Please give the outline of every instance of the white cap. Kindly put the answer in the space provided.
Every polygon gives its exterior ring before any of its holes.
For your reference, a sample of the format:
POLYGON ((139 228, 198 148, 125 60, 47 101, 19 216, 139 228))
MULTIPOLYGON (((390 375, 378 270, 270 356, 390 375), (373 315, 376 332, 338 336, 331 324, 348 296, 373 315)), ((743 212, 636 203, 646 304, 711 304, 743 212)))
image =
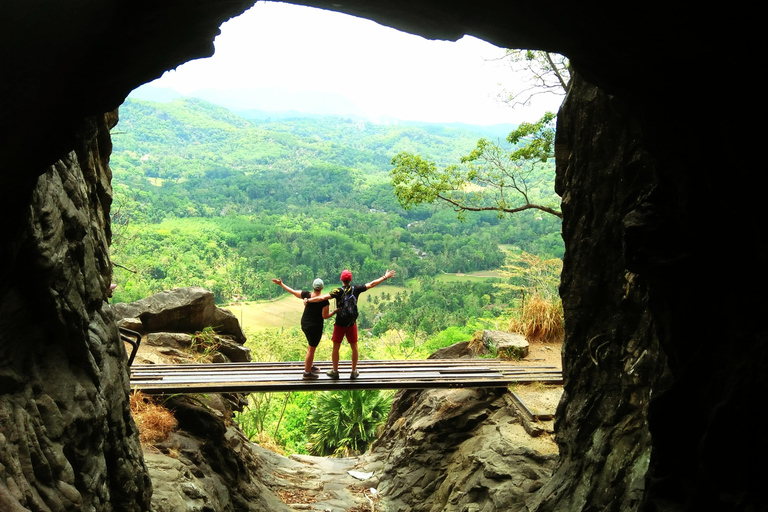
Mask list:
POLYGON ((313 289, 316 290, 321 290, 324 286, 324 282, 319 278, 318 278, 314 280, 313 285, 313 289))

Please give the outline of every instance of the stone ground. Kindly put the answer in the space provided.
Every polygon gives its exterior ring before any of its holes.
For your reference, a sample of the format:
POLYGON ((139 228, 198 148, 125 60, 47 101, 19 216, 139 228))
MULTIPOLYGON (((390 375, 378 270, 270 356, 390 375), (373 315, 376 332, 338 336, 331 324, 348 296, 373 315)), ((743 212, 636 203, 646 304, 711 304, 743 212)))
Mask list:
POLYGON ((378 509, 379 499, 375 491, 371 491, 371 482, 363 480, 367 475, 360 466, 361 462, 357 457, 343 458, 317 457, 305 455, 293 455, 287 458, 261 448, 256 447, 260 460, 272 466, 271 479, 267 484, 280 498, 285 503, 292 509, 331 512, 367 512, 378 509))
MULTIPOLYGON (((523 401, 528 408, 536 413, 545 413, 554 414, 563 392, 562 385, 545 385, 538 383, 514 385, 513 390, 523 401)), ((561 351, 561 344, 532 343, 530 347, 529 354, 524 360, 533 364, 544 366, 552 366, 562 370, 561 351)))

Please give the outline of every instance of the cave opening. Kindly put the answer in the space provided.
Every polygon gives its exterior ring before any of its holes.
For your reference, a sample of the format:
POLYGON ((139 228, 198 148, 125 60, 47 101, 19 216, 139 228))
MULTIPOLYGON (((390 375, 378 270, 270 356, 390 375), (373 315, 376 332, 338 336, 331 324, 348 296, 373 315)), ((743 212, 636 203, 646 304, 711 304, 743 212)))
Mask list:
MULTIPOLYGON (((222 26, 222 34, 216 40, 217 52, 209 59, 190 62, 135 90, 128 99, 167 101, 172 98, 196 97, 261 122, 286 116, 285 111, 305 109, 312 116, 330 115, 382 125, 389 119, 401 124, 428 123, 445 126, 460 124, 493 128, 497 142, 514 126, 558 108, 562 96, 532 95, 533 107, 519 111, 491 96, 505 94, 500 76, 513 77, 508 69, 499 69, 499 60, 504 58, 504 50, 477 40, 462 39, 459 43, 426 40, 340 13, 286 4, 260 3, 222 26), (406 99, 393 89, 396 82, 407 82, 408 106, 398 105, 397 113, 381 103, 386 96, 405 105, 406 99), (482 101, 448 112, 448 103, 458 104, 469 95, 481 97, 482 101), (442 94, 436 94, 439 84, 457 80, 460 74, 471 80, 455 89, 444 86, 442 94), (284 41, 295 39, 297 35, 303 36, 284 54, 277 50, 284 41), (254 80, 248 76, 253 70, 260 77, 287 76, 277 81, 254 80), (365 37, 375 30, 384 33, 375 43, 365 43, 365 37), (430 54, 409 44, 415 42, 422 47, 438 45, 441 49, 430 54), (358 95, 356 105, 352 99, 341 106, 333 95, 351 99, 351 90, 358 95), (323 60, 321 55, 334 52, 342 54, 343 59, 323 60), (311 92, 320 92, 320 100, 301 103, 311 92), (392 74, 398 78, 372 88, 373 84, 392 74), (484 67, 492 82, 476 79, 484 67), (371 59, 377 64, 372 68, 362 65, 361 59, 371 59), (475 68, 469 69, 467 52, 472 52, 475 68), (338 90, 356 76, 352 89, 338 90), (483 118, 477 117, 465 117, 473 110, 482 112, 483 118), (450 52, 443 48, 462 44, 463 48, 450 52), (306 11, 322 13, 320 18, 304 15, 306 11), (256 60, 255 54, 267 54, 267 61, 256 60), (406 111, 421 109, 410 120, 406 111), (330 77, 343 72, 339 80, 332 82, 330 77), (363 25, 350 23, 344 19, 364 21, 363 25), (429 105, 438 112, 427 113, 425 105, 429 105), (355 47, 356 53, 345 55, 349 47, 355 47), (247 39, 252 34, 260 34, 259 40, 247 39), (233 52, 245 49, 250 57, 233 52), (262 34, 264 27, 271 27, 273 32, 262 34), (274 34, 283 34, 283 40, 274 40, 274 34), (323 36, 331 40, 326 44, 319 43, 323 36), (274 12, 267 9, 278 7, 285 12, 274 12), (368 97, 363 107, 360 93, 368 97), (517 123, 497 123, 505 118, 517 123), (433 66, 429 58, 442 61, 433 66), (486 88, 475 92, 479 84, 486 88), (400 69, 392 70, 399 62, 400 69)), ((121 114, 123 121, 113 131, 114 148, 111 166, 115 173, 115 241, 119 247, 122 237, 120 226, 126 215, 125 204, 141 205, 136 196, 128 197, 131 189, 167 190, 172 183, 180 184, 190 179, 177 169, 185 161, 157 158, 157 148, 141 150, 122 144, 130 136, 133 120, 121 114), (135 172, 139 168, 146 175, 146 183, 138 183, 135 172), (128 166, 133 177, 124 178, 128 166)), ((201 189, 209 188, 211 181, 232 179, 234 163, 211 153, 221 152, 221 147, 210 146, 209 154, 188 152, 187 159, 209 160, 191 175, 201 189)), ((165 197, 160 202, 170 216, 210 218, 244 210, 242 205, 221 203, 211 206, 165 197), (166 208, 168 201, 177 203, 166 208)), ((148 291, 148 286, 131 283, 136 274, 130 264, 122 264, 119 253, 116 258, 116 301, 134 300, 148 291)), ((559 222, 542 222, 548 215, 539 214, 526 236, 546 236, 557 257, 562 257, 559 222)), ((176 261, 167 256, 149 267, 150 284, 179 276, 163 268, 176 261)), ((253 294, 244 292, 241 286, 218 287, 215 291, 218 301, 241 300, 253 294)), ((496 270, 473 261, 468 268, 456 263, 448 271, 455 275, 496 270)), ((386 157, 391 158, 397 150, 425 148, 409 140, 406 133, 386 157)), ((368 196, 389 192, 386 187, 387 176, 381 172, 371 180, 376 188, 368 196)), ((499 241, 500 250, 522 250, 510 233, 504 233, 508 238, 499 241)), ((364 205, 373 213, 385 211, 370 196, 364 205)), ((314 278, 304 264, 296 281, 314 278)), ((407 219, 409 227, 423 220, 417 216, 407 219)), ((511 218, 495 221, 493 213, 485 217, 498 225, 511 218)), ((473 147, 465 141, 461 151, 466 155, 473 147)), ((161 214, 146 217, 154 223, 162 219, 161 214)), ((274 186, 266 185, 270 194, 279 195, 274 186)), ((199 146, 209 142, 202 140, 186 141, 199 146)), ((305 207, 309 204, 296 202, 289 207, 305 207)), ((324 174, 315 172, 314 179, 325 179, 324 174)), ((179 191, 183 196, 194 194, 188 189, 179 191)), ((329 199, 327 194, 316 196, 313 200, 329 199)), ((481 258, 468 251, 467 258, 481 258)), ((558 285, 549 283, 550 293, 558 285)), ((528 87, 517 82, 513 88, 528 87)), ((251 185, 247 194, 256 195, 251 185)), ((197 137, 188 132, 181 137, 197 137)), ((416 251, 422 249, 411 243, 416 251)))
MULTIPOLYGON (((176 172, 170 167, 164 167, 162 162, 155 161, 156 153, 148 150, 144 153, 137 153, 123 144, 121 138, 130 134, 126 133, 133 128, 134 119, 121 112, 121 121, 113 131, 114 148, 111 166, 114 173, 115 201, 120 216, 127 213, 119 207, 125 204, 125 185, 144 188, 136 182, 123 181, 120 165, 125 165, 129 160, 138 166, 142 166, 148 182, 154 187, 161 189, 176 181, 183 182, 190 178, 176 172), (127 155, 132 151, 133 155, 127 155)), ((202 71, 197 72, 197 82, 180 78, 185 73, 184 64, 175 71, 166 74, 166 80, 160 79, 153 82, 154 88, 141 87, 129 96, 129 101, 131 98, 149 101, 167 101, 177 95, 161 88, 177 85, 181 91, 188 92, 192 96, 198 95, 199 98, 211 103, 226 107, 232 111, 253 115, 255 110, 260 110, 252 105, 236 105, 228 102, 226 98, 217 97, 210 87, 206 88, 206 78, 216 75, 218 73, 202 67, 203 61, 190 63, 194 66, 199 66, 202 71), (187 83, 181 83, 184 79, 187 83)), ((254 313, 246 302, 250 294, 239 287, 235 286, 230 289, 232 297, 228 297, 225 291, 214 290, 217 294, 217 300, 222 299, 238 316, 242 325, 247 328, 253 321, 254 313)), ((121 294, 121 288, 131 287, 135 293, 135 299, 143 298, 141 294, 147 295, 146 289, 142 289, 139 285, 130 284, 133 273, 132 265, 123 261, 119 257, 114 259, 116 267, 117 282, 120 286, 115 294, 118 302, 125 300, 121 294)), ((201 187, 211 187, 210 182, 214 180, 225 180, 233 175, 233 171, 213 158, 210 168, 200 171, 199 183, 201 187)), ((175 265, 175 261, 170 258, 166 258, 157 264, 151 265, 149 271, 152 279, 156 281, 171 280, 175 274, 168 268, 175 265)), ((545 357, 549 360, 554 355, 559 361, 560 355, 560 342, 548 342, 536 347, 538 351, 536 358, 545 357)), ((191 218, 195 218, 195 213, 203 213, 203 208, 187 203, 182 210, 175 211, 174 215, 180 217, 187 215, 191 218)), ((538 116, 545 109, 558 110, 559 100, 555 103, 547 102, 543 105, 537 105, 538 110, 534 109, 532 114, 523 114, 523 116, 538 116)), ((294 308, 288 316, 285 312, 282 327, 289 327, 297 324, 298 316, 294 308)), ((241 85, 234 80, 228 80, 228 85, 235 89, 241 89, 251 95, 257 95, 260 90, 248 90, 248 87, 241 85)), ((203 217, 222 215, 225 209, 235 209, 226 205, 217 207, 207 212, 203 217)), ((279 119, 282 113, 278 111, 272 114, 261 112, 254 115, 267 116, 257 121, 262 122, 271 120, 273 116, 279 119)), ((177 225, 168 225, 161 228, 167 231, 184 231, 185 227, 177 225)), ((316 276, 305 272, 297 277, 297 282, 310 280, 316 276)), ((187 105, 193 115, 200 115, 199 104, 195 103, 187 105)), ((242 73, 242 68, 252 66, 252 62, 244 61, 242 55, 237 65, 242 73)), ((282 57, 278 55, 271 57, 286 62, 290 62, 294 66, 299 66, 291 57, 282 57)), ((316 61, 317 68, 327 68, 334 69, 337 64, 325 65, 321 59, 316 61)), ((266 69, 260 66, 256 66, 264 73, 279 74, 279 69, 266 69)), ((560 391, 554 390, 546 395, 551 403, 553 395, 559 396, 560 391)), ((208 142, 204 139, 194 140, 195 144, 205 147, 208 142)), ((418 100, 419 103, 434 103, 429 98, 423 97, 418 100)), ((410 348, 420 343, 425 343, 426 340, 419 341, 415 336, 410 348)), ((115 238, 122 236, 119 228, 114 229, 115 238)), ((526 400, 533 400, 536 393, 528 393, 526 400)), ((469 95, 474 93, 469 87, 461 93, 469 95)), ((380 117, 392 117, 386 109, 380 117)), ((506 113, 514 113, 507 106, 501 109, 506 113)), ((510 123, 505 123, 502 129, 511 130, 510 123)), ((114 217, 115 225, 121 223, 121 217, 114 217)), ((225 27, 222 31, 222 38, 226 38, 228 34, 225 27)), ((291 105, 284 104, 286 110, 295 110, 291 105)), ((254 46, 249 46, 254 53, 261 50, 254 46)), ((458 275, 472 273, 467 271, 452 273, 458 275)), ((375 295, 373 301, 377 303, 380 299, 380 295, 375 295)), ((341 357, 348 359, 350 355, 346 351, 341 357)), ((280 253, 280 258, 288 258, 288 254, 280 253)), ((295 207, 303 207, 308 206, 297 202, 295 207)), ((519 117, 520 121, 532 119, 529 117, 519 117)), ((226 73, 223 69, 219 68, 219 73, 223 75, 226 73)), ((375 205, 367 205, 373 212, 375 205)), ((521 389, 517 391, 521 396, 525 396, 521 389)), ((190 160, 195 159, 194 155, 190 152, 190 160)), ((258 15, 258 11, 254 8, 253 15, 258 15)), ((322 115, 322 112, 312 112, 316 115, 322 115)), ((165 248, 159 248, 157 252, 162 252, 165 248)), ((337 16, 345 16, 347 15, 333 13, 337 16)), ((247 44, 242 41, 237 42, 241 45, 247 44)), ((552 408, 554 404, 550 403, 546 405, 552 408)), ((412 76, 416 71, 410 73, 405 75, 412 76)), ((265 316, 264 312, 260 311, 260 316, 265 316)), ((556 234, 559 238, 559 225, 556 234)), ((221 51, 217 45, 217 54, 221 51)), ((281 97, 276 97, 277 101, 281 101, 281 97)), ((294 77, 293 80, 299 80, 303 79, 294 77)), ((310 43, 303 42, 304 47, 310 43)), ((557 362, 555 365, 559 367, 561 363, 557 362)), ((248 16, 247 12, 240 16, 248 16)), ((413 80, 418 81, 418 75, 413 80)), ((470 73, 466 70, 461 71, 465 73, 470 73)), ((458 66, 458 62, 451 63, 458 66)), ((357 73, 361 73, 358 66, 357 73)), ((554 176, 554 169, 550 170, 554 176)), ((362 47, 366 46, 359 41, 362 47)), ((217 58, 215 54, 211 59, 217 58)), ((159 218, 154 220, 162 222, 159 218)), ((376 211, 371 214, 376 216, 376 211)), ((266 94, 270 93, 262 89, 266 94)), ((167 114, 161 112, 161 116, 167 114)), ((345 117, 351 117, 348 113, 345 117)), ((319 80, 318 76, 312 75, 319 80)), ((252 32, 257 30, 251 28, 252 32)), ((189 96, 183 94, 179 96, 189 96)), ((505 134, 501 134, 502 139, 505 134)), ((451 210, 450 214, 454 215, 451 210)), ((529 405, 533 403, 529 401, 529 405)))

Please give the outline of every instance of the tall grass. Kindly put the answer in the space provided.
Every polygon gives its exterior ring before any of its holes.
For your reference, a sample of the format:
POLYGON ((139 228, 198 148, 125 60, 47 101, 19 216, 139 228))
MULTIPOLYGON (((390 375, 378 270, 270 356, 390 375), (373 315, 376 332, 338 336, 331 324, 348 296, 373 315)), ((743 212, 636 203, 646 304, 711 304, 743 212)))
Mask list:
POLYGON ((529 342, 561 342, 564 335, 563 314, 562 301, 558 298, 545 299, 537 294, 523 301, 519 310, 513 313, 508 326, 509 330, 524 335, 529 342))

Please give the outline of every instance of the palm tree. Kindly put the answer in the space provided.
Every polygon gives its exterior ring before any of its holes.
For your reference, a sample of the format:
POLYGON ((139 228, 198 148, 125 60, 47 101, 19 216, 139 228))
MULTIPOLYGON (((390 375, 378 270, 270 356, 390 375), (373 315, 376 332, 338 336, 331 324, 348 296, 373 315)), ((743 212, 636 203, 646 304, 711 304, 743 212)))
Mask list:
POLYGON ((342 456, 363 452, 375 438, 378 427, 385 421, 391 405, 392 397, 391 393, 378 390, 344 390, 335 392, 328 391, 319 393, 314 406, 307 419, 307 427, 311 444, 310 453, 317 455, 333 455, 342 456))

